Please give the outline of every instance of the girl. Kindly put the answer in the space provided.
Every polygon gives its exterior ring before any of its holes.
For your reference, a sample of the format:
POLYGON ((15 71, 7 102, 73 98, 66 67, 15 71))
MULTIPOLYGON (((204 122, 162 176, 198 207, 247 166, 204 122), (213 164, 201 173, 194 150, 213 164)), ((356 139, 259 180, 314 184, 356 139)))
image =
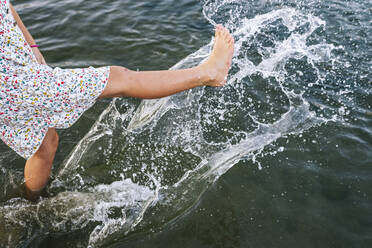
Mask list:
POLYGON ((216 26, 214 47, 208 60, 199 66, 183 70, 167 71, 151 71, 139 72, 130 70, 120 66, 108 66, 97 68, 92 67, 75 69, 52 68, 47 65, 33 38, 26 28, 15 10, 8 0, 0 0, 0 138, 16 152, 27 160, 24 171, 24 178, 27 198, 34 200, 38 198, 41 191, 47 183, 58 144, 58 136, 55 128, 68 128, 88 109, 94 104, 97 99, 115 97, 159 98, 199 86, 221 86, 225 84, 228 71, 230 67, 234 48, 234 41, 227 29, 220 25, 216 26))

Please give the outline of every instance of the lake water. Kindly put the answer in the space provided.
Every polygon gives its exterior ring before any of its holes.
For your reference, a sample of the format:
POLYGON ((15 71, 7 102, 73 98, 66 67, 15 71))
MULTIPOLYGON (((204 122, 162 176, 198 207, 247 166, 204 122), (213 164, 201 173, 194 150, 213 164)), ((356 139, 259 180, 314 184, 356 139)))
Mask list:
POLYGON ((158 100, 120 99, 99 101, 71 128, 59 131, 61 141, 54 165, 52 177, 40 202, 34 205, 21 197, 24 161, 4 144, 0 143, 0 247, 193 247, 284 247, 372 247, 372 30, 371 25, 372 3, 367 0, 296 0, 283 1, 247 0, 169 0, 159 1, 125 0, 55 1, 17 0, 13 4, 40 46, 48 65, 66 68, 111 65, 120 65, 136 70, 176 69, 196 65, 205 59, 211 48, 214 24, 221 23, 230 29, 236 41, 235 54, 227 85, 222 88, 200 88, 158 100))

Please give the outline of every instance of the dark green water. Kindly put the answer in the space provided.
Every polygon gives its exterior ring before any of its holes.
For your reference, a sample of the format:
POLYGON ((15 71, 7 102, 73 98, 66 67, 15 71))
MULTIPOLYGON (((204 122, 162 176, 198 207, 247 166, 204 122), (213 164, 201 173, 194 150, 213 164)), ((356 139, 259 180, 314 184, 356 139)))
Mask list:
POLYGON ((59 131, 61 141, 54 165, 53 174, 42 201, 34 205, 20 198, 24 161, 2 143, 0 147, 0 247, 255 247, 372 247, 372 241, 372 61, 371 2, 366 0, 299 1, 195 1, 189 0, 167 1, 66 1, 17 1, 14 5, 41 48, 48 65, 63 67, 79 67, 117 64, 133 69, 149 70, 187 67, 199 63, 209 52, 214 23, 223 23, 230 29, 236 39, 236 52, 227 86, 222 89, 209 88, 197 89, 160 100, 117 99, 98 102, 71 128, 59 131))

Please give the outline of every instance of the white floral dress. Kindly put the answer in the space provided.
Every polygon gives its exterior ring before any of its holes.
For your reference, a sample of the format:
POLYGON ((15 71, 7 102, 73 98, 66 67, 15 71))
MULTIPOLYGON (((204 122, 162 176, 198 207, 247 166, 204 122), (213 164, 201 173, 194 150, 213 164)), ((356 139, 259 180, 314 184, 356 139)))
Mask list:
POLYGON ((97 68, 91 67, 87 68, 71 69, 52 68, 46 65, 38 64, 32 51, 12 16, 8 0, 0 0, 0 138, 21 156, 27 159, 36 152, 49 128, 68 128, 89 108, 93 105, 107 84, 109 75, 109 66, 97 68))

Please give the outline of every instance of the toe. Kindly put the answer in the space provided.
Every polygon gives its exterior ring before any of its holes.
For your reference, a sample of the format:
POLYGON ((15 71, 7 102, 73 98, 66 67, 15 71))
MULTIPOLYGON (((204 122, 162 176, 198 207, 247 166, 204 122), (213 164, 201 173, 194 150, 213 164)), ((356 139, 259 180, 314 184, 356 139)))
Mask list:
POLYGON ((225 28, 225 36, 226 40, 229 40, 230 39, 230 35, 229 31, 225 28))
POLYGON ((216 31, 218 34, 222 34, 221 33, 223 29, 223 26, 221 24, 217 24, 216 27, 216 31))
POLYGON ((220 36, 220 29, 217 25, 215 31, 215 36, 216 38, 220 36))
POLYGON ((229 42, 230 44, 234 44, 234 40, 233 37, 230 36, 229 38, 229 42))
POLYGON ((229 42, 230 46, 233 47, 234 45, 234 39, 232 37, 229 42))
POLYGON ((226 37, 229 32, 227 29, 228 28, 223 27, 223 33, 225 37, 226 37))

